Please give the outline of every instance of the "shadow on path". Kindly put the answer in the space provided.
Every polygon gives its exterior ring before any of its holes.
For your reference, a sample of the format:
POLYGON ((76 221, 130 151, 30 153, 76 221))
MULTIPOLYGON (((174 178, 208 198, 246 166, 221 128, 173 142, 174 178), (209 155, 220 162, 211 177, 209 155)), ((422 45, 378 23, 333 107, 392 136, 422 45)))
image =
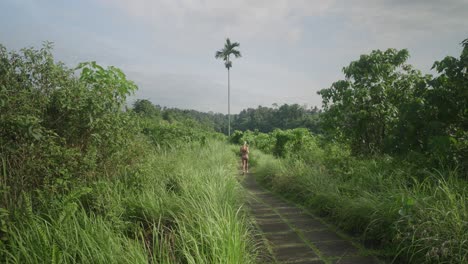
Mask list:
POLYGON ((277 263, 314 264, 322 263, 345 264, 374 264, 382 263, 372 256, 364 256, 363 252, 363 248, 337 233, 319 219, 295 205, 280 198, 258 185, 252 174, 247 174, 242 184, 246 189, 249 195, 248 200, 249 207, 258 227, 266 240, 273 255, 270 262, 277 263))

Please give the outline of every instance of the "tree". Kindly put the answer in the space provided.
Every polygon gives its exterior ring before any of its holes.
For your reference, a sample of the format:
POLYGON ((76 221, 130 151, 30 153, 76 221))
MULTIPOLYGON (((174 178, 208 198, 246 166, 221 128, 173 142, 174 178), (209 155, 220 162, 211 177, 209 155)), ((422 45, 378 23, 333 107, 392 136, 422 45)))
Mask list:
POLYGON ((425 93, 426 105, 426 124, 428 133, 427 148, 428 153, 436 154, 440 160, 442 156, 442 162, 450 162, 468 171, 468 67, 468 38, 461 42, 463 49, 459 58, 448 56, 440 61, 436 61, 432 68, 436 70, 438 75, 429 82, 431 88, 425 93))
POLYGON ((384 149, 386 141, 390 139, 393 131, 399 120, 400 105, 412 98, 418 86, 425 80, 419 71, 413 69, 411 65, 406 64, 409 54, 407 50, 389 49, 383 52, 379 50, 372 51, 370 55, 361 55, 359 60, 351 62, 349 66, 344 68, 345 80, 340 80, 332 84, 330 88, 319 91, 323 101, 323 105, 326 112, 323 116, 323 124, 328 131, 333 131, 335 135, 345 139, 349 142, 354 153, 365 154, 381 153, 384 149))
POLYGON ((161 113, 160 107, 158 106, 153 105, 149 100, 143 99, 139 99, 133 103, 133 110, 137 113, 143 116, 150 117, 160 116, 160 111, 161 113))
POLYGON ((228 71, 228 134, 230 137, 230 68, 232 67, 232 63, 230 59, 231 54, 237 58, 241 57, 241 52, 235 49, 241 45, 237 42, 231 43, 230 39, 228 38, 227 37, 226 42, 224 48, 216 52, 215 57, 215 58, 219 59, 223 59, 226 67, 228 71))

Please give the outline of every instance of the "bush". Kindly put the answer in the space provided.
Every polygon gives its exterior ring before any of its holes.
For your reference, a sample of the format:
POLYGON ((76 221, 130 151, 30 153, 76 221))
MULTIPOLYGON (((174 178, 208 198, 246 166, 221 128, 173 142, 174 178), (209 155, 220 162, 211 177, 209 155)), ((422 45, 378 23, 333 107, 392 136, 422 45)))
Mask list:
POLYGON ((46 43, 42 49, 23 49, 21 53, 9 52, 0 45, 0 74, 1 100, 0 135, 1 155, 3 170, 7 175, 3 184, 8 190, 1 203, 8 207, 13 206, 21 191, 30 191, 36 188, 50 187, 54 190, 61 190, 60 184, 72 178, 85 178, 107 173, 110 175, 120 167, 114 164, 126 164, 127 156, 119 154, 135 134, 134 125, 129 115, 121 110, 127 96, 137 88, 132 82, 127 80, 121 71, 113 67, 105 69, 93 62, 80 64, 78 68, 81 72, 79 78, 74 74, 74 70, 68 69, 61 63, 54 62, 51 52, 51 45, 46 43))

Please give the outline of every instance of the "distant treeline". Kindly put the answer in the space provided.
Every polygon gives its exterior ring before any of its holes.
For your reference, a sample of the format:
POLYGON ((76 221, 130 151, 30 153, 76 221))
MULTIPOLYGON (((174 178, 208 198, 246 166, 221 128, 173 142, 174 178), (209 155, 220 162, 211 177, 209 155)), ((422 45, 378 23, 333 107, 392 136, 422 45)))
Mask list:
POLYGON ((267 133, 272 131, 277 128, 281 129, 304 128, 308 128, 311 132, 320 133, 319 120, 320 110, 316 107, 309 109, 307 107, 296 104, 284 104, 280 106, 273 104, 273 108, 260 106, 256 109, 250 108, 243 110, 237 115, 234 116, 233 129, 242 131, 259 129, 258 131, 267 133))
MULTIPOLYGON (((311 132, 320 133, 319 118, 321 111, 316 107, 310 108, 296 104, 284 104, 280 106, 274 103, 271 107, 258 106, 257 108, 250 108, 242 110, 239 114, 235 114, 231 116, 231 125, 233 130, 256 130, 266 133, 271 132, 277 128, 281 129, 308 128, 311 132)), ((148 115, 161 118, 168 121, 179 121, 190 122, 197 121, 193 126, 200 126, 204 128, 227 134, 228 130, 228 120, 227 115, 219 113, 207 112, 209 113, 192 110, 186 110, 175 108, 168 108, 153 104, 148 100, 145 99, 141 100, 137 100, 134 104, 135 111, 148 115)))

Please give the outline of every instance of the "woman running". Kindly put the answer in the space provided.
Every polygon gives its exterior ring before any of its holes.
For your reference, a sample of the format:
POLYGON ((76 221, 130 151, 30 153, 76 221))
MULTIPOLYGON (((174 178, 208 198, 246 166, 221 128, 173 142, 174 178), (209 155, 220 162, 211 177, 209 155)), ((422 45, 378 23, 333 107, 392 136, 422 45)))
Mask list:
POLYGON ((240 149, 241 158, 242 164, 243 174, 248 173, 248 163, 249 155, 248 157, 249 152, 249 148, 246 141, 244 141, 244 143, 242 147, 240 149))

